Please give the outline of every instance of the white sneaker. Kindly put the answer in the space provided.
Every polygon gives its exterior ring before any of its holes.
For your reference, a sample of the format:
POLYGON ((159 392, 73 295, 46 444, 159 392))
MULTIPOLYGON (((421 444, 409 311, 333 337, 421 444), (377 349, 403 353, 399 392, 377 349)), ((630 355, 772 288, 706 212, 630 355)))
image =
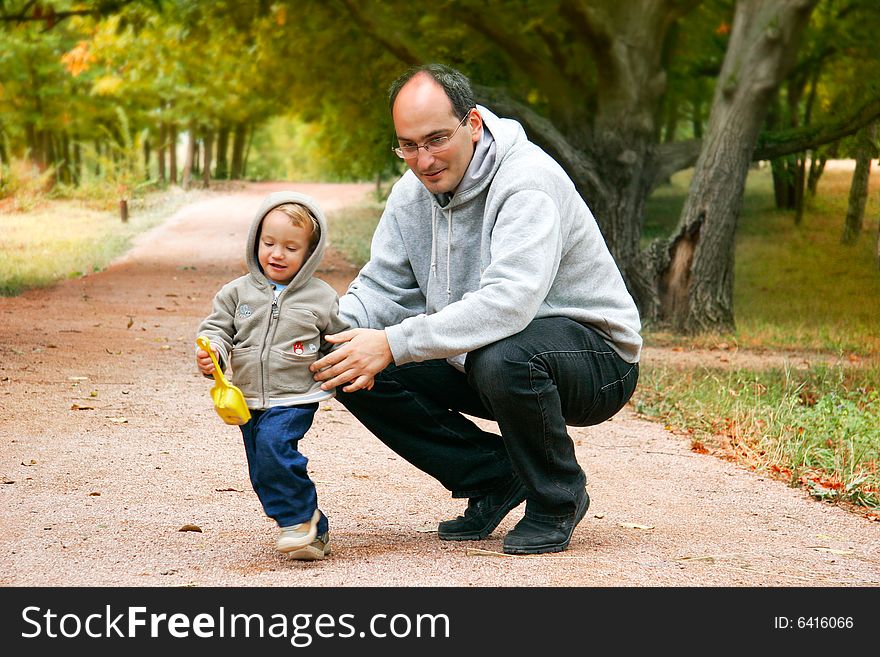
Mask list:
POLYGON ((306 546, 287 553, 288 556, 292 559, 308 561, 317 560, 322 560, 331 553, 329 531, 321 535, 316 537, 314 541, 306 546))
POLYGON ((291 526, 281 527, 279 536, 276 543, 277 550, 284 553, 288 553, 310 545, 315 540, 317 533, 317 526, 321 516, 320 510, 316 509, 310 521, 291 526))

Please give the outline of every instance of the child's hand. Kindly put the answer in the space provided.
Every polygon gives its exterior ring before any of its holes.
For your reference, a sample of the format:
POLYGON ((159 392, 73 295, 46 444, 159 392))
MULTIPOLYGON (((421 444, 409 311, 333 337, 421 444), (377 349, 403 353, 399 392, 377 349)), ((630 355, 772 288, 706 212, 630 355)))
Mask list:
MULTIPOLYGON (((199 348, 196 353, 196 357, 197 365, 201 373, 205 375, 212 375, 215 369, 214 365, 209 353, 203 349, 199 348)), ((217 349, 212 346, 211 348, 217 358, 217 349)))

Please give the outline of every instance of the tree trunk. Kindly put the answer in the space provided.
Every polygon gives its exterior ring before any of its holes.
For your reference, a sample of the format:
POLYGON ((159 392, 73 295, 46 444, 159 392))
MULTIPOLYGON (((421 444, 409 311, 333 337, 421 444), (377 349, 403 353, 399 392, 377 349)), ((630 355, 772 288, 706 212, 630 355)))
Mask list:
POLYGON ((168 142, 169 164, 169 183, 172 185, 176 185, 178 180, 177 157, 177 127, 172 123, 168 123, 168 142))
POLYGON ((167 136, 167 126, 163 121, 159 127, 159 141, 157 151, 158 177, 161 183, 165 183, 167 179, 166 176, 166 166, 167 136))
POLYGON ((243 179, 247 179, 247 167, 251 148, 256 127, 254 123, 250 123, 247 132, 246 144, 243 156, 242 167, 242 172, 241 174, 243 179))
POLYGON ((853 244, 859 239, 863 226, 865 209, 869 187, 871 160, 875 155, 876 151, 875 141, 877 124, 873 123, 860 131, 857 138, 856 155, 856 165, 852 178, 846 215, 841 240, 842 244, 853 244))
POLYGON ((75 185, 79 186, 82 180, 83 168, 83 164, 80 141, 79 140, 79 136, 75 134, 73 144, 73 179, 75 185))
POLYGON ((230 178, 236 180, 240 179, 242 175, 242 169, 247 127, 245 123, 237 123, 234 128, 233 138, 232 155, 230 178))
POLYGON ((806 167, 806 153, 800 153, 796 160, 796 166, 794 180, 794 206, 795 212, 794 221, 795 225, 800 225, 803 218, 805 201, 806 167))
POLYGON ((216 165, 214 174, 214 178, 220 180, 229 178, 229 169, 227 157, 229 134, 229 127, 227 123, 222 123, 218 132, 217 142, 216 165))
POLYGON ((195 154, 195 150, 196 132, 195 125, 191 123, 188 130, 187 142, 185 154, 184 168, 182 175, 182 187, 189 190, 192 174, 193 165, 195 154))
POLYGON ((209 129, 205 131, 204 144, 204 157, 202 177, 204 187, 208 188, 210 184, 212 159, 213 139, 213 131, 209 129))
POLYGON ((149 137, 150 136, 146 136, 143 142, 143 156, 144 164, 145 180, 151 180, 150 164, 151 166, 151 143, 149 137))
POLYGON ((72 173, 71 158, 70 137, 67 131, 63 130, 61 138, 60 151, 60 161, 61 179, 64 184, 71 184, 73 179, 72 173))
POLYGON ((96 176, 100 177, 103 169, 102 164, 102 144, 100 140, 96 139, 94 142, 95 158, 95 165, 94 172, 96 176))
POLYGON ((648 253, 657 269, 656 292, 659 313, 653 319, 683 333, 733 330, 735 325, 733 306, 734 240, 748 170, 769 102, 794 59, 804 27, 817 0, 740 0, 737 4, 730 40, 714 95, 707 132, 677 230, 668 241, 654 244, 648 253))

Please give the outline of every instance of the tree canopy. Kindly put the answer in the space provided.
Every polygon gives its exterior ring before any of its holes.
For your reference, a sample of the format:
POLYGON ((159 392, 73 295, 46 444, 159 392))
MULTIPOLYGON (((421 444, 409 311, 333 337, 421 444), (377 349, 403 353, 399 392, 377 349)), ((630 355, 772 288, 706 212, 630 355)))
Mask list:
MULTIPOLYGON (((734 315, 722 311, 709 325, 673 317, 664 305, 663 282, 676 236, 645 249, 641 243, 646 198, 674 172, 697 164, 720 91, 729 96, 751 85, 763 85, 748 116, 729 116, 728 121, 759 119, 749 157, 774 160, 774 171, 786 185, 804 172, 806 156, 859 131, 880 116, 878 58, 872 37, 880 26, 880 7, 872 0, 442 0, 429 3, 397 0, 262 0, 250 3, 190 0, 94 0, 90 2, 17 0, 0 3, 0 112, 0 159, 28 157, 42 167, 55 166, 60 180, 77 180, 77 146, 88 144, 98 154, 110 141, 127 150, 153 147, 164 176, 166 156, 172 168, 177 134, 186 132, 203 143, 209 170, 211 148, 216 149, 215 171, 241 176, 249 135, 270 117, 286 114, 310 125, 309 151, 329 174, 366 178, 401 171, 390 150, 393 135, 385 93, 390 82, 408 66, 437 60, 462 70, 472 79, 480 103, 522 122, 529 136, 563 164, 593 211, 633 293, 648 321, 671 322, 684 330, 731 327, 734 315), (731 45, 743 31, 768 44, 762 62, 795 24, 786 58, 773 73, 735 67, 731 45), (746 12, 763 17, 761 25, 744 26, 746 12), (227 143, 232 140, 232 164, 227 166, 227 143), (720 76, 726 63, 737 75, 720 76)), ((729 284, 719 282, 721 294, 729 296, 729 284)))

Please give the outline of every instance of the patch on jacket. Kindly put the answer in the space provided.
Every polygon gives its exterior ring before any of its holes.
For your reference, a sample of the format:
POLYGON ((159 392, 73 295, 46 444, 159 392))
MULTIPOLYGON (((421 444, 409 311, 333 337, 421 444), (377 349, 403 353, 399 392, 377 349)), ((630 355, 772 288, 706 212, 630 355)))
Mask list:
POLYGON ((253 310, 247 304, 243 304, 238 307, 238 313, 240 317, 244 318, 248 318, 253 314, 253 310))

